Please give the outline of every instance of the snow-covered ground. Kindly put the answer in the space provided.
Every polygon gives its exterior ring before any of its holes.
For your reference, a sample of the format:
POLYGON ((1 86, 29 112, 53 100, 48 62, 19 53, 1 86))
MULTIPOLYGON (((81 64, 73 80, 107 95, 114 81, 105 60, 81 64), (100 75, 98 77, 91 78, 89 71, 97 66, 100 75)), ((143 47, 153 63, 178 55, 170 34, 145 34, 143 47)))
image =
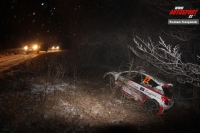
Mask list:
MULTIPOLYGON (((61 83, 53 85, 49 83, 39 84, 33 83, 31 87, 31 93, 39 100, 41 99, 41 95, 47 95, 50 97, 56 93, 56 104, 51 105, 51 108, 48 108, 48 110, 43 110, 43 114, 46 119, 51 118, 57 117, 61 117, 67 120, 76 118, 79 124, 84 125, 88 124, 94 126, 106 124, 116 124, 122 122, 138 122, 139 118, 141 114, 145 115, 145 112, 139 104, 135 103, 131 100, 126 99, 121 93, 117 92, 112 95, 109 89, 109 86, 100 86, 93 84, 88 84, 88 81, 80 81, 76 84, 74 84, 72 79, 72 81, 68 83, 61 83), (131 109, 125 109, 129 107, 131 109), (118 97, 115 95, 118 94, 118 97), (133 112, 135 109, 135 113, 133 112)), ((146 121, 144 117, 143 119, 142 121, 146 121)))
POLYGON ((163 130, 172 132, 173 131, 184 131, 188 126, 196 130, 196 125, 198 124, 197 117, 191 117, 192 113, 186 109, 190 107, 190 104, 184 98, 179 96, 173 108, 168 112, 162 116, 152 116, 145 111, 141 105, 129 99, 116 90, 111 89, 108 85, 103 82, 103 77, 104 73, 98 67, 95 71, 93 68, 89 68, 90 71, 89 76, 81 76, 74 79, 73 75, 66 77, 62 81, 57 79, 49 80, 47 78, 34 75, 34 72, 30 71, 24 71, 24 66, 19 66, 9 71, 0 74, 0 91, 1 89, 0 98, 0 132, 16 132, 14 131, 23 132, 45 132, 49 131, 62 132, 94 132, 98 131, 99 127, 103 129, 108 126, 119 126, 127 124, 134 128, 134 131, 141 132, 158 132, 163 130))

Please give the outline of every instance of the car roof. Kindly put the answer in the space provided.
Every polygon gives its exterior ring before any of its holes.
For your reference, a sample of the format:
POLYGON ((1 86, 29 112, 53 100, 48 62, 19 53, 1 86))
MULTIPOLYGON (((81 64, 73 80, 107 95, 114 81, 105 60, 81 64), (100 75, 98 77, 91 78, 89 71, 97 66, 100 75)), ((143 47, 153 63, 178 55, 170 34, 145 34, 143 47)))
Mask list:
POLYGON ((156 82, 157 84, 162 85, 168 83, 166 82, 154 75, 148 73, 144 71, 140 70, 141 71, 126 71, 120 72, 120 75, 124 73, 129 73, 127 72, 135 73, 139 73, 149 77, 150 78, 156 82))

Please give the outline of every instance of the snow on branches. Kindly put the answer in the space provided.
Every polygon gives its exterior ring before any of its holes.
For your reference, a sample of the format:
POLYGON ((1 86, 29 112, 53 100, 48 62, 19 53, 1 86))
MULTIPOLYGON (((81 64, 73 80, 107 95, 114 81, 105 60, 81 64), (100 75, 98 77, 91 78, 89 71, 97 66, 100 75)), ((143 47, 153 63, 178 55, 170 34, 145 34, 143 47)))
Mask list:
POLYGON ((190 63, 186 63, 182 62, 181 58, 181 54, 179 51, 179 45, 174 46, 165 44, 164 40, 160 37, 158 38, 160 39, 158 44, 154 44, 149 37, 149 42, 146 42, 140 38, 136 36, 136 38, 134 38, 134 42, 135 42, 137 48, 135 48, 129 45, 129 49, 136 55, 141 58, 144 59, 159 69, 166 74, 174 76, 176 76, 178 81, 181 83, 190 83, 196 86, 200 87, 200 66, 196 64, 190 63), (135 49, 140 49, 138 50, 135 49))

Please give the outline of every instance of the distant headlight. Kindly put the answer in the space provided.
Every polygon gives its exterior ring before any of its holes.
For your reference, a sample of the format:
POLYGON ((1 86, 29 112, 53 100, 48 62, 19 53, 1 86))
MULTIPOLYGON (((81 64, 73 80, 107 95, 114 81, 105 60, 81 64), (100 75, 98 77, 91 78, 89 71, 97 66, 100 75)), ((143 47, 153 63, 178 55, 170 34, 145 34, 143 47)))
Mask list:
POLYGON ((27 50, 28 48, 28 46, 26 46, 25 45, 24 50, 27 50))
POLYGON ((59 46, 57 46, 56 49, 59 49, 59 46))
POLYGON ((38 47, 38 45, 34 45, 33 48, 35 51, 38 47))
POLYGON ((52 48, 53 49, 55 49, 54 45, 52 48))

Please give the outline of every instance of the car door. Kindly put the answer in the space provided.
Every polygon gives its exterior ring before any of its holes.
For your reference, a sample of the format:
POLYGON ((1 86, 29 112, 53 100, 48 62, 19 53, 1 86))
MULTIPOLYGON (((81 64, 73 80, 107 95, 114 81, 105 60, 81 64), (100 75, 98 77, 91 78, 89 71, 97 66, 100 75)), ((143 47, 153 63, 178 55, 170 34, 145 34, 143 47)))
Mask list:
POLYGON ((141 80, 141 75, 140 73, 132 72, 131 73, 127 73, 123 75, 125 84, 121 89, 121 91, 132 99, 139 102, 139 103, 143 103, 144 99, 146 99, 146 96, 143 95, 143 92, 142 94, 140 90, 139 92, 139 88, 141 80))

